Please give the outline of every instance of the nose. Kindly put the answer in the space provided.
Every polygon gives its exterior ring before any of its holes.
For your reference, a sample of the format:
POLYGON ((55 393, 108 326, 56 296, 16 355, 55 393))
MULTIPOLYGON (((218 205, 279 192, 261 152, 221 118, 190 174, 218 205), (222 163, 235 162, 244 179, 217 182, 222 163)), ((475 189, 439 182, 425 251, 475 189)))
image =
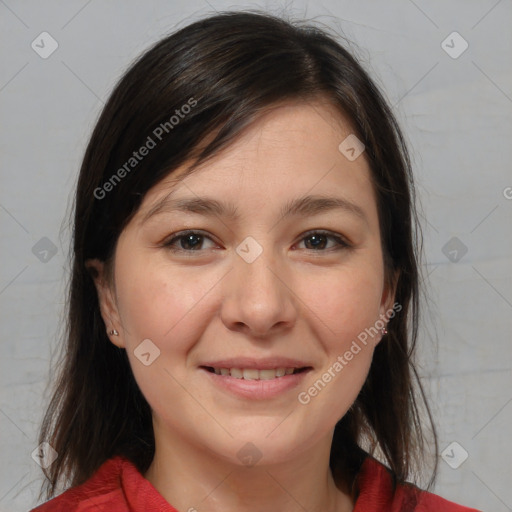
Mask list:
POLYGON ((293 292, 290 274, 282 265, 278 266, 272 258, 266 256, 266 250, 254 261, 249 263, 237 256, 235 257, 234 268, 225 284, 223 301, 221 309, 221 319, 228 329, 245 333, 248 336, 260 338, 270 337, 290 329, 296 323, 298 299, 293 292))

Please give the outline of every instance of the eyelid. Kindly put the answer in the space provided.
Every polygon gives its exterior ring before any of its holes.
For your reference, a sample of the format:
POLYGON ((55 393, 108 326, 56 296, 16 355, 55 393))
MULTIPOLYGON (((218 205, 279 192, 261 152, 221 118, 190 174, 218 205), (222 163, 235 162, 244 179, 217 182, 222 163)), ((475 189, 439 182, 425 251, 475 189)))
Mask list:
MULTIPOLYGON (((215 243, 217 243, 211 235, 199 229, 187 229, 175 232, 168 236, 162 241, 160 245, 164 247, 171 248, 171 244, 177 240, 184 237, 188 235, 199 235, 206 239, 208 239, 215 243)), ((177 252, 186 252, 190 253, 195 252, 201 252, 199 251, 194 251, 190 250, 188 251, 184 249, 176 248, 178 249, 173 249, 177 252)))
MULTIPOLYGON (((313 229, 303 233, 293 245, 295 245, 303 241, 307 238, 313 235, 323 235, 336 241, 337 246, 333 248, 323 250, 305 249, 309 252, 316 253, 328 253, 339 250, 352 248, 353 244, 344 236, 336 232, 324 229, 313 229)), ((199 235, 215 243, 217 243, 211 235, 199 229, 186 229, 184 230, 173 233, 164 239, 160 245, 167 248, 173 252, 180 253, 187 253, 191 254, 203 252, 203 250, 188 250, 171 246, 176 241, 188 235, 199 235)))
MULTIPOLYGON (((352 247, 352 243, 344 236, 339 233, 334 232, 329 230, 321 229, 312 229, 300 235, 299 242, 303 241, 307 237, 317 234, 327 236, 325 237, 331 238, 335 240, 339 243, 340 247, 345 247, 347 248, 352 247)), ((319 252, 329 252, 327 251, 316 251, 319 252)))

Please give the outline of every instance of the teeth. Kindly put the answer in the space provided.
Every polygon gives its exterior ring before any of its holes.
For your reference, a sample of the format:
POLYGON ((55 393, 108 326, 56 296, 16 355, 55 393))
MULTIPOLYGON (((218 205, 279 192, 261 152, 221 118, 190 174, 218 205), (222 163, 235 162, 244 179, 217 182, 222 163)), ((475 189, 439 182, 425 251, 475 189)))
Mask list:
POLYGON ((246 380, 255 380, 259 379, 259 371, 256 369, 245 369, 241 371, 243 372, 243 378, 246 380))
POLYGON ((219 375, 230 376, 234 378, 249 380, 268 380, 293 374, 296 369, 294 368, 289 368, 279 367, 281 368, 258 370, 259 369, 219 368, 214 368, 214 374, 219 375))
POLYGON ((274 378, 278 375, 277 374, 276 370, 272 369, 267 369, 265 370, 260 370, 259 372, 259 376, 260 380, 269 380, 274 378))
POLYGON ((235 368, 232 368, 230 371, 230 375, 235 378, 239 378, 239 379, 243 378, 243 370, 235 368))

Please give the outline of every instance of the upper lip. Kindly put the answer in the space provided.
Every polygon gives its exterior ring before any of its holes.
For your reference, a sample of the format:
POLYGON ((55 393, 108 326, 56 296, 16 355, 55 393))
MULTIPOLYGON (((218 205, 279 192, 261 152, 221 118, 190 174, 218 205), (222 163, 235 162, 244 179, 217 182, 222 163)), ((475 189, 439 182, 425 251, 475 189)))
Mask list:
POLYGON ((300 368, 311 367, 306 362, 295 359, 283 357, 271 357, 258 359, 247 357, 239 357, 238 358, 234 358, 204 362, 200 367, 225 368, 256 369, 260 370, 280 368, 300 368))

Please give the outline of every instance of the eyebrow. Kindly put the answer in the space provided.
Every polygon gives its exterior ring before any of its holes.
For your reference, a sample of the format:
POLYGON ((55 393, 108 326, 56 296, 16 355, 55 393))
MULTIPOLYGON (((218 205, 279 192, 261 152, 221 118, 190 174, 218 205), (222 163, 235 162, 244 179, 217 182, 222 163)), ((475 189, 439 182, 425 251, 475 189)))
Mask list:
MULTIPOLYGON (((155 205, 151 209, 142 219, 142 224, 160 213, 184 212, 195 213, 207 216, 217 216, 236 221, 240 218, 237 208, 232 202, 224 203, 212 198, 207 197, 173 198, 170 193, 155 205)), ((360 206, 344 198, 332 196, 316 195, 309 195, 290 200, 284 204, 280 211, 280 219, 293 216, 299 216, 306 217, 316 215, 336 209, 345 211, 359 218, 368 224, 368 220, 364 211, 360 206)))

